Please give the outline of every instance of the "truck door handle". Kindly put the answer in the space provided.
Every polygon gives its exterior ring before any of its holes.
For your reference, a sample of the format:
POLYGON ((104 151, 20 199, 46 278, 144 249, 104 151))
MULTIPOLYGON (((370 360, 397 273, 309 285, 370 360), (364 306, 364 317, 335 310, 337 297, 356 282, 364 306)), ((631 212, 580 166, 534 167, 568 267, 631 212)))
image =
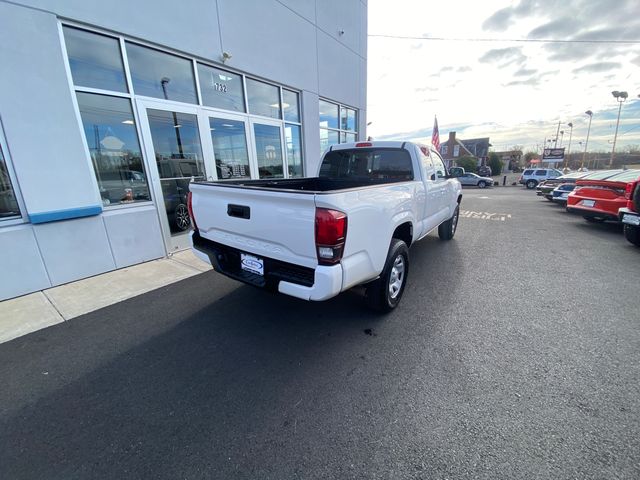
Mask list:
POLYGON ((430 176, 430 180, 434 181, 436 180, 436 176, 437 175, 433 174, 430 176))
POLYGON ((250 219, 250 207, 241 205, 228 204, 227 212, 228 216, 246 219, 250 219))

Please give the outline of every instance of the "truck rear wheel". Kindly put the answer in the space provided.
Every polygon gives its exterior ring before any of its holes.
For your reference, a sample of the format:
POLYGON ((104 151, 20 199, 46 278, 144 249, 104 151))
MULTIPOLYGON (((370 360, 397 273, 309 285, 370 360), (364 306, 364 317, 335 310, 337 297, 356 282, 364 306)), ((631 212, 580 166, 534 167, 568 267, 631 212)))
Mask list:
POLYGON ((403 294, 406 283, 409 270, 409 255, 408 248, 405 242, 399 239, 393 238, 388 253, 384 268, 379 278, 370 284, 367 288, 366 295, 367 305, 372 309, 381 312, 388 313, 398 305, 403 294))
POLYGON ((626 224, 624 226, 624 235, 627 240, 634 245, 640 247, 640 227, 635 226, 626 224))

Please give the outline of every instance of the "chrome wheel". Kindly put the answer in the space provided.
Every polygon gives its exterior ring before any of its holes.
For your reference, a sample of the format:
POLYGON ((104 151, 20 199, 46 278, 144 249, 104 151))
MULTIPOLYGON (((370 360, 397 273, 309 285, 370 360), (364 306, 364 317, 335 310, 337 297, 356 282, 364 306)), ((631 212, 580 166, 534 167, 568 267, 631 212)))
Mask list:
POLYGON ((390 275, 388 288, 390 297, 391 299, 395 299, 401 291, 404 280, 405 274, 405 263, 403 255, 398 255, 395 259, 393 265, 390 275))
POLYGON ((191 223, 187 207, 183 204, 181 204, 176 207, 175 214, 175 222, 177 227, 182 231, 187 230, 190 226, 191 223))

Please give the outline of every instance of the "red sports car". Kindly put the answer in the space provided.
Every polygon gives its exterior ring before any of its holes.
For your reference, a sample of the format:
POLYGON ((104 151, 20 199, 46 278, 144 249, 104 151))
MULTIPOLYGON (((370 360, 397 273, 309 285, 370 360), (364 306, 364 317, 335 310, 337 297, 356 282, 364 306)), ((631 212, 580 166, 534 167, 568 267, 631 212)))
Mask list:
POLYGON ((600 222, 607 220, 619 221, 618 210, 627 205, 625 194, 627 184, 636 181, 640 176, 640 170, 625 170, 602 179, 598 180, 592 178, 577 180, 575 190, 568 195, 566 211, 582 215, 587 221, 600 222))

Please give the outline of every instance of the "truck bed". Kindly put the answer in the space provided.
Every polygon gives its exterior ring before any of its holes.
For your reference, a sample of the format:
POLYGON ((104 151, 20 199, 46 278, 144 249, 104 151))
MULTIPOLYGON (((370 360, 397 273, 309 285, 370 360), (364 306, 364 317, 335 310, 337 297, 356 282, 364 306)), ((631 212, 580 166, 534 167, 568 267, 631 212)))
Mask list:
POLYGON ((370 178, 358 178, 340 179, 317 177, 313 177, 290 179, 276 179, 221 181, 203 181, 194 183, 234 188, 254 188, 262 190, 285 190, 311 194, 320 193, 326 193, 368 187, 373 187, 385 184, 403 182, 413 180, 404 176, 397 178, 386 178, 382 179, 370 178))

